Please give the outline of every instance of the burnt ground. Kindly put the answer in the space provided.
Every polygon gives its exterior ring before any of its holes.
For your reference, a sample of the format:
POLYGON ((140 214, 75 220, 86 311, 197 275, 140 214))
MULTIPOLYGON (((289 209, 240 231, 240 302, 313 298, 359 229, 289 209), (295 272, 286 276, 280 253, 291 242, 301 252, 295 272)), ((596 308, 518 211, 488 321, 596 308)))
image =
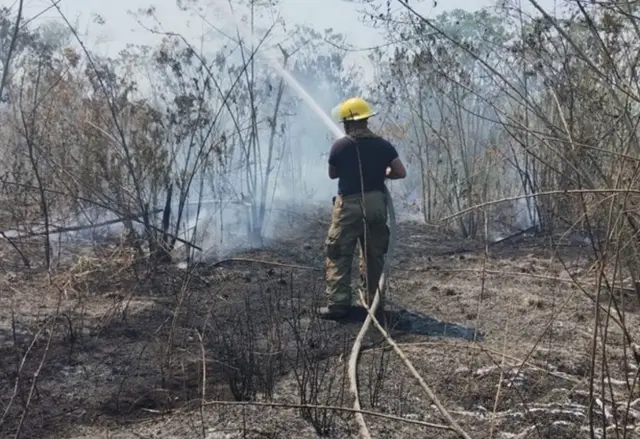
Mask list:
MULTIPOLYGON (((202 265, 190 273, 173 266, 158 267, 152 274, 128 252, 116 246, 101 246, 48 276, 40 270, 16 269, 11 248, 3 248, 0 317, 0 437, 45 438, 275 438, 358 437, 353 414, 308 406, 352 406, 346 377, 347 359, 361 321, 327 322, 316 319, 311 309, 323 302, 322 249, 329 215, 308 217, 288 237, 259 250, 233 255, 251 260, 202 265)), ((489 247, 488 255, 482 243, 462 240, 419 224, 401 222, 389 289, 388 331, 457 422, 472 438, 589 438, 590 404, 596 437, 615 437, 615 426, 627 425, 626 437, 639 437, 634 430, 640 414, 638 392, 627 388, 627 377, 634 375, 620 329, 610 320, 606 354, 591 362, 596 292, 587 247, 565 243, 550 250, 550 238, 522 237, 489 247), (590 398, 589 375, 595 369, 594 398, 590 398), (586 285, 582 289, 569 282, 571 272, 586 285), (603 388, 603 369, 612 377, 603 388)), ((405 366, 374 329, 369 331, 358 368, 363 409, 407 420, 365 416, 374 438, 454 438, 454 432, 420 425, 415 422, 446 423, 405 366)), ((633 296, 615 295, 632 338, 638 339, 638 308, 633 296)))

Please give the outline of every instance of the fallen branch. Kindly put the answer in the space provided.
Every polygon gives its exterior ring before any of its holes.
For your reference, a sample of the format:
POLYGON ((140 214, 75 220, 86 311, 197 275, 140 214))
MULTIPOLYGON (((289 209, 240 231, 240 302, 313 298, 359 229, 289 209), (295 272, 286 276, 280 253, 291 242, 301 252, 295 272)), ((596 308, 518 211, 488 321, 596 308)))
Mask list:
POLYGON ((216 405, 227 406, 245 406, 268 407, 278 408, 301 409, 310 408, 308 409, 328 410, 353 413, 359 414, 406 423, 442 430, 446 430, 453 431, 451 426, 409 419, 398 416, 365 410, 357 410, 347 407, 316 405, 286 403, 266 402, 244 401, 203 401, 202 406, 216 405))
MULTIPOLYGON (((488 270, 474 269, 444 268, 440 266, 432 265, 421 268, 405 268, 394 266, 393 268, 400 271, 409 272, 423 272, 438 271, 442 273, 471 273, 495 275, 500 276, 528 277, 548 281, 570 283, 580 287, 584 287, 599 288, 595 283, 579 282, 570 278, 564 278, 553 276, 541 275, 523 272, 518 272, 502 270, 488 270)), ((618 286, 615 285, 610 287, 613 291, 626 291, 634 293, 635 291, 634 287, 620 285, 618 286)))
MULTIPOLYGON (((253 263, 265 265, 276 266, 287 268, 308 270, 315 271, 323 271, 323 269, 315 267, 292 264, 280 263, 278 262, 262 260, 246 258, 229 258, 231 259, 226 259, 213 263, 209 265, 212 269, 223 265, 227 263, 241 262, 246 263, 253 263)), ((201 264, 206 266, 207 264, 201 264)))
MULTIPOLYGON (((80 231, 94 228, 107 226, 129 220, 135 220, 143 215, 134 215, 129 217, 123 217, 94 224, 81 225, 65 227, 57 227, 54 229, 50 229, 47 233, 46 231, 32 232, 16 236, 18 239, 23 238, 42 236, 49 234, 57 234, 80 231)), ((7 232, 14 232, 19 233, 18 231, 12 230, 7 230, 3 231, 0 231, 0 234, 7 239, 5 236, 7 232)), ((162 208, 152 212, 153 214, 162 212, 162 208)))
POLYGON ((381 334, 408 368, 413 376, 415 377, 420 385, 427 395, 433 402, 454 431, 461 437, 465 439, 471 439, 471 437, 461 428, 442 404, 432 390, 427 384, 404 353, 381 325, 369 308, 368 308, 364 302, 363 305, 368 312, 368 316, 381 334))
MULTIPOLYGON (((13 392, 8 403, 5 405, 3 414, 0 418, 0 426, 3 425, 7 417, 16 397, 17 397, 21 381, 23 368, 25 367, 27 359, 34 348, 41 335, 46 330, 46 324, 41 326, 33 337, 30 343, 20 361, 15 376, 15 380, 13 388, 13 392)), ((15 332, 15 316, 13 304, 11 309, 12 321, 12 327, 15 332)), ((17 294, 21 294, 16 288, 10 287, 17 294)), ((14 350, 18 347, 14 345, 14 350)), ((13 333, 15 341, 15 333, 14 334, 13 333)))
MULTIPOLYGON (((485 354, 495 363, 495 361, 490 354, 502 356, 506 359, 519 365, 525 364, 534 370, 537 370, 548 375, 568 381, 577 384, 585 382, 571 375, 552 371, 537 365, 529 361, 506 354, 501 353, 485 346, 479 344, 475 345, 471 344, 460 344, 455 346, 462 349, 478 350, 485 354)), ((423 342, 401 343, 397 345, 403 348, 410 348, 424 346, 443 346, 451 349, 451 343, 439 342, 423 342)), ((388 345, 387 347, 371 348, 371 350, 388 349, 388 345)))
POLYGON ((5 232, 0 231, 0 237, 4 238, 16 251, 19 255, 22 260, 23 264, 26 268, 30 268, 30 262, 29 260, 24 254, 13 240, 4 233, 5 232))
POLYGON ((488 245, 491 246, 497 245, 508 241, 516 238, 522 235, 533 232, 537 229, 537 226, 533 226, 526 229, 520 230, 517 232, 506 237, 489 243, 488 245))
POLYGON ((508 202, 515 201, 543 196, 555 195, 598 194, 622 194, 627 195, 631 194, 638 195, 640 194, 640 190, 630 189, 613 189, 582 189, 560 190, 555 190, 517 196, 507 197, 501 199, 489 201, 472 206, 440 220, 440 222, 445 222, 473 212, 488 206, 508 202))
MULTIPOLYGON (((360 427, 360 433, 362 437, 367 438, 371 437, 361 412, 361 408, 358 388, 357 367, 363 340, 371 324, 371 314, 368 314, 364 322, 353 343, 348 366, 348 374, 350 382, 350 390, 354 398, 353 409, 356 410, 356 418, 360 427)), ((380 301, 380 291, 385 281, 384 273, 381 277, 378 288, 371 306, 372 312, 376 311, 380 301)), ((361 303, 366 307, 364 296, 361 291, 360 297, 361 303)))
MULTIPOLYGON (((496 275, 500 275, 522 277, 528 277, 557 282, 563 282, 575 284, 574 280, 565 278, 527 273, 508 271, 491 270, 469 269, 456 269, 444 268, 440 266, 432 265, 427 267, 417 268, 403 268, 399 266, 393 266, 392 269, 407 272, 423 272, 438 271, 444 273, 472 273, 496 275)), ((228 263, 251 263, 288 268, 323 272, 322 268, 310 266, 277 262, 250 258, 229 258, 209 264, 202 263, 201 265, 207 266, 214 268, 221 266, 228 263)), ((619 286, 615 286, 611 289, 635 292, 632 287, 619 286)), ((594 284, 582 283, 578 283, 579 286, 590 287, 598 287, 594 284)))
MULTIPOLYGON (((56 331, 54 326, 59 315, 60 311, 62 297, 60 295, 56 308, 55 313, 51 319, 51 326, 43 352, 39 363, 31 378, 31 385, 26 400, 23 404, 23 411, 20 417, 14 438, 19 439, 21 435, 21 432, 28 414, 33 397, 36 392, 36 388, 40 374, 45 364, 45 362, 48 356, 54 334, 56 331)), ((18 390, 18 381, 19 377, 17 377, 14 392, 18 390)), ((25 365, 27 353, 21 362, 21 366, 25 365)), ((42 333, 46 326, 46 324, 44 324, 38 334, 42 333)), ((34 346, 37 339, 36 337, 30 347, 34 346)))
MULTIPOLYGON (((192 243, 167 232, 158 227, 149 224, 145 224, 143 220, 141 220, 137 217, 131 219, 136 223, 141 224, 152 229, 163 233, 168 237, 176 240, 176 241, 199 251, 203 250, 202 248, 192 243)), ((112 207, 106 204, 87 198, 77 196, 73 196, 73 199, 77 201, 83 201, 90 204, 104 209, 119 215, 123 215, 123 213, 116 210, 112 207)), ((9 185, 27 189, 39 189, 33 186, 10 181, 3 181, 2 185, 9 185)), ((45 188, 43 188, 44 192, 67 197, 71 197, 71 195, 64 192, 45 188)))
MULTIPOLYGON (((563 282, 572 284, 581 289, 584 295, 606 314, 607 314, 612 321, 622 328, 624 328, 622 321, 618 318, 610 313, 604 304, 600 303, 595 297, 585 291, 587 287, 595 288, 600 290, 603 286, 584 282, 579 282, 574 279, 569 279, 557 277, 516 272, 492 270, 468 269, 444 269, 433 266, 422 269, 406 269, 398 268, 399 270, 412 272, 413 271, 417 272, 438 271, 445 273, 463 273, 463 272, 494 275, 499 275, 522 277, 528 277, 557 282, 563 282)), ((624 291, 635 292, 635 290, 629 287, 619 286, 610 286, 607 290, 614 291, 624 291)))

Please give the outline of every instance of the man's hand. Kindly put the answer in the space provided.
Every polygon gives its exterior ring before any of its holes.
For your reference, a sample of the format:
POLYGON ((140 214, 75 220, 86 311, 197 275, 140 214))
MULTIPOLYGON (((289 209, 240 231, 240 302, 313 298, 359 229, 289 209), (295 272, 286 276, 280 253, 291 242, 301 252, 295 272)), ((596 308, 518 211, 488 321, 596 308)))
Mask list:
POLYGON ((390 166, 386 168, 386 177, 390 179, 402 179, 406 177, 406 170, 402 162, 398 157, 392 161, 390 166))

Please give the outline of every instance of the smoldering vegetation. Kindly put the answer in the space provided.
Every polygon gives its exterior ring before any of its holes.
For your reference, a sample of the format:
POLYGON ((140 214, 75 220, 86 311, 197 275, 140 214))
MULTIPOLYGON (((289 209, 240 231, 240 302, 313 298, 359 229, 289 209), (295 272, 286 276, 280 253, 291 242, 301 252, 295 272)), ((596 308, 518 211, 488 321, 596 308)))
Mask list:
POLYGON ((209 20, 213 9, 197 1, 179 2, 175 13, 202 24, 207 44, 165 26, 151 8, 137 13, 138 24, 157 40, 152 46, 130 46, 113 57, 100 56, 54 4, 59 19, 44 23, 26 16, 23 1, 0 11, 0 154, 0 437, 85 437, 368 437, 372 437, 573 438, 638 437, 640 413, 637 388, 640 293, 638 278, 638 180, 637 5, 632 2, 566 2, 552 12, 534 3, 504 2, 472 13, 458 10, 432 17, 421 16, 410 2, 361 2, 364 23, 391 43, 368 50, 369 67, 352 63, 355 51, 344 34, 270 20, 280 4, 248 1, 233 8, 250 29, 220 28, 209 20), (342 99, 361 94, 381 111, 372 128, 395 143, 408 168, 408 179, 389 183, 399 220, 397 249, 392 261, 385 337, 375 327, 367 333, 359 362, 357 386, 366 429, 356 422, 347 360, 365 314, 341 323, 318 320, 312 310, 323 302, 323 246, 335 184, 326 177, 326 156, 333 134, 266 60, 280 62, 327 113, 342 99), (374 81, 359 80, 372 65, 374 81))

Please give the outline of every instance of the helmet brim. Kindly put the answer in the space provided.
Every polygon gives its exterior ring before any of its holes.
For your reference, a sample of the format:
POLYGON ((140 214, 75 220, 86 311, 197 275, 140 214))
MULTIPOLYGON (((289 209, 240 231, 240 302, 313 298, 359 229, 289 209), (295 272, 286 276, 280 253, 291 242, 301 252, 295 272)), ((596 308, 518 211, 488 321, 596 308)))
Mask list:
POLYGON ((361 115, 353 116, 341 119, 342 122, 356 121, 365 120, 378 114, 376 113, 378 112, 369 112, 371 113, 366 113, 361 115))

